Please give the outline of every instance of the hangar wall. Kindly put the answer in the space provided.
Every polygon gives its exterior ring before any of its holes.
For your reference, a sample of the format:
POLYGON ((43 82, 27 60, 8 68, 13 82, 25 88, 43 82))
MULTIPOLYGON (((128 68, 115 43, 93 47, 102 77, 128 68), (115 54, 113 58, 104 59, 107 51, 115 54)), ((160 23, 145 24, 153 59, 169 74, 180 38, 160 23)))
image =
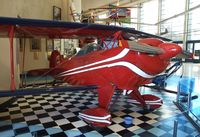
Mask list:
MULTIPOLYGON (((31 0, 33 1, 27 0, 1 0, 0 9, 0 16, 9 17, 15 17, 19 16, 23 18, 44 19, 52 20, 53 9, 53 5, 61 8, 62 21, 63 20, 68 20, 68 8, 67 10, 68 4, 68 0, 31 0)), ((8 39, 2 38, 0 40, 1 49, 0 52, 0 90, 10 89, 10 65, 9 44, 8 39)), ((48 67, 48 63, 46 49, 46 40, 44 39, 41 40, 41 52, 31 52, 30 49, 29 41, 27 38, 26 43, 25 70, 48 67), (36 58, 37 55, 37 60, 36 58)), ((14 57, 15 77, 16 87, 18 87, 20 82, 19 75, 22 66, 20 62, 22 62, 22 54, 19 50, 18 43, 19 40, 15 40, 14 49, 14 57)))
POLYGON ((98 5, 105 5, 109 3, 111 3, 117 0, 109 0, 109 2, 105 0, 93 0, 93 2, 92 2, 89 0, 82 0, 82 10, 84 11, 90 9, 91 8, 95 8, 100 6, 98 5))

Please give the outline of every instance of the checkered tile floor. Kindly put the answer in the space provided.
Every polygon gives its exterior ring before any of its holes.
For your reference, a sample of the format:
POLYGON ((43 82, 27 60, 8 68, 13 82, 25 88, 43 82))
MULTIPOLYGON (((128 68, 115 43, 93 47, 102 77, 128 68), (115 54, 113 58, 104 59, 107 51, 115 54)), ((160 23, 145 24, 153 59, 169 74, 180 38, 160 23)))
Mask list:
POLYGON ((190 137, 198 135, 198 133, 195 129, 187 120, 181 113, 173 103, 175 99, 176 95, 168 93, 154 91, 147 89, 141 88, 141 93, 152 93, 158 95, 164 99, 164 105, 160 108, 151 112, 143 111, 141 108, 129 103, 127 96, 122 96, 118 102, 114 105, 113 105, 111 110, 112 114, 112 123, 109 127, 103 128, 95 128, 90 126, 86 123, 78 118, 78 113, 82 110, 88 108, 97 107, 97 96, 96 92, 86 91, 77 92, 73 92, 54 94, 45 94, 34 96, 31 95, 17 98, 17 101, 8 108, 0 111, 0 137, 8 137, 12 136, 23 137, 38 137, 42 136, 49 137, 61 137, 66 136, 73 137, 71 136, 84 137, 116 137, 121 136, 128 137, 132 136, 137 137, 169 137, 173 136, 173 124, 175 119, 179 122, 178 131, 178 137, 190 137), (133 124, 127 125, 123 122, 124 116, 129 116, 133 117, 133 124))

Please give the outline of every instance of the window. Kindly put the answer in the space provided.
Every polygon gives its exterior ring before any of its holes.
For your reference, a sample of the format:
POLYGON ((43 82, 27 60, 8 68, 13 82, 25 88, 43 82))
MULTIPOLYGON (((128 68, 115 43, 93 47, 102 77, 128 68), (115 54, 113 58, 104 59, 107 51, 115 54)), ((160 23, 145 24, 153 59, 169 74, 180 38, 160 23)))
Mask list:
POLYGON ((161 32, 164 32, 167 28, 168 33, 164 35, 166 37, 175 41, 181 41, 183 40, 184 30, 184 15, 177 17, 169 20, 161 24, 161 32))
MULTIPOLYGON (((200 8, 196 8, 198 9, 195 9, 189 13, 188 29, 188 40, 199 40, 200 38, 200 8)), ((200 4, 200 1, 199 2, 200 4)))
POLYGON ((141 26, 139 27, 141 31, 147 32, 149 33, 156 34, 157 32, 157 25, 150 25, 150 24, 154 24, 158 22, 158 0, 153 0, 142 4, 141 13, 141 18, 140 23, 145 23, 143 24, 138 24, 141 26), (147 23, 149 24, 145 24, 146 23, 147 23))
POLYGON ((174 16, 180 13, 184 12, 185 8, 185 0, 175 0, 177 1, 171 0, 162 0, 161 5, 161 21, 163 20, 167 20, 160 24, 161 25, 160 32, 164 32, 166 30, 169 32, 164 36, 166 37, 175 40, 183 40, 184 30, 184 14, 180 16, 176 17, 174 16))

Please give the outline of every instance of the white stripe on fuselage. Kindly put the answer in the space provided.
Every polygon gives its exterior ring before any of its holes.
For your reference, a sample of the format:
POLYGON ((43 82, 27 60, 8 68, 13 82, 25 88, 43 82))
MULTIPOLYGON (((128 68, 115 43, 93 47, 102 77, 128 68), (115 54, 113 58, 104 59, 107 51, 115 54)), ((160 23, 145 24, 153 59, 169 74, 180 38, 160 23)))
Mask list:
POLYGON ((127 54, 129 51, 129 49, 125 48, 125 49, 121 51, 118 55, 114 56, 115 57, 107 58, 107 59, 96 62, 82 66, 69 70, 63 72, 58 75, 61 75, 65 73, 68 73, 76 70, 81 69, 95 65, 102 63, 103 63, 115 60, 122 58, 127 55, 127 54))
POLYGON ((116 66, 120 67, 118 66, 123 67, 125 67, 132 71, 133 72, 141 76, 141 77, 148 78, 152 78, 155 76, 151 75, 150 75, 146 73, 139 68, 135 65, 128 62, 122 61, 114 63, 98 66, 96 67, 93 67, 86 69, 81 70, 72 72, 71 73, 67 73, 60 76, 61 77, 70 75, 77 74, 90 71, 103 68, 110 67, 118 67, 116 66))

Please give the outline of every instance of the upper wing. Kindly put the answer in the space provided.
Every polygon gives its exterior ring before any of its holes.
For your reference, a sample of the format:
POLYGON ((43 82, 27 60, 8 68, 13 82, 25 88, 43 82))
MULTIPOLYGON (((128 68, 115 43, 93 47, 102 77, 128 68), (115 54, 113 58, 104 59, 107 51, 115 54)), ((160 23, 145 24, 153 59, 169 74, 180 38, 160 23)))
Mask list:
POLYGON ((170 41, 170 39, 165 38, 150 34, 144 32, 138 31, 132 28, 127 28, 115 26, 102 25, 98 24, 87 24, 71 22, 58 21, 48 20, 25 19, 21 18, 16 18, 0 17, 0 36, 3 37, 8 37, 8 32, 10 27, 13 26, 15 27, 14 36, 17 37, 28 37, 26 38, 33 37, 56 38, 69 38, 90 37, 97 37, 95 38, 109 37, 119 31, 123 32, 125 34, 131 34, 132 37, 139 38, 147 38, 152 37, 161 39, 166 41, 170 41))

